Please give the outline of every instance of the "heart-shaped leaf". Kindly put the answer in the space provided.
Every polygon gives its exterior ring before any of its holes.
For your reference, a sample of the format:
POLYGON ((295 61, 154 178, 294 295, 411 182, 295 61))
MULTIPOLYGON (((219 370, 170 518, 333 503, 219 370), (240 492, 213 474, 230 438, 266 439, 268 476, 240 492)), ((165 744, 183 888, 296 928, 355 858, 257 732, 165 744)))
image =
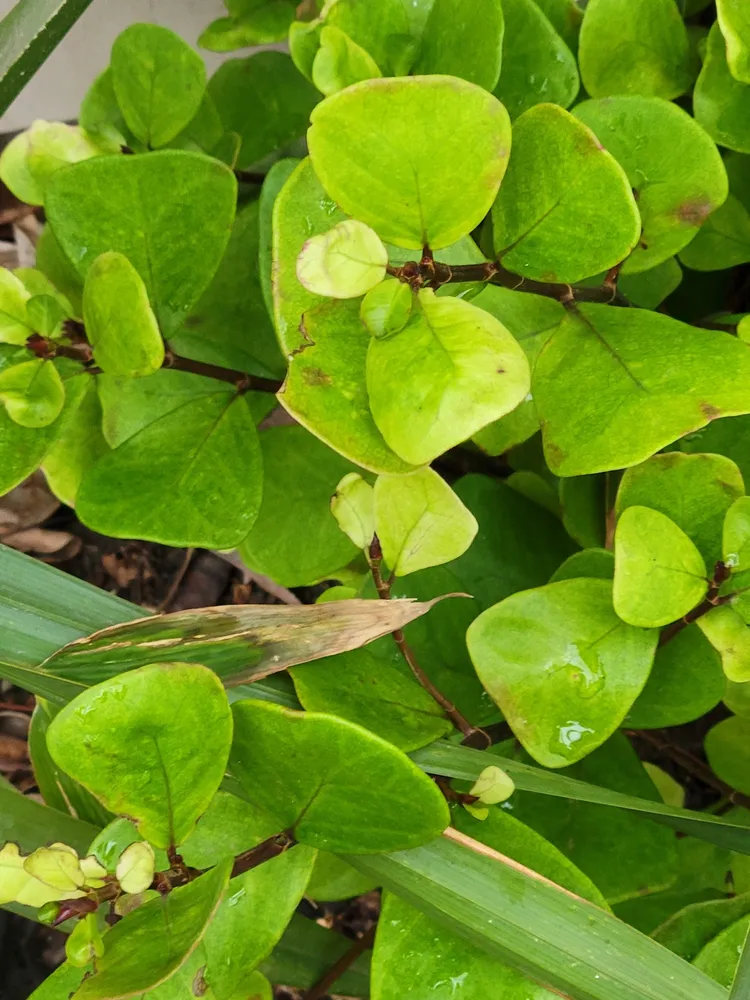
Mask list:
POLYGON ((316 295, 345 299, 360 297, 385 279, 388 256, 386 248, 375 232, 367 226, 355 220, 345 220, 324 234, 312 237, 305 243, 297 261, 297 277, 301 284, 309 291, 316 295))
POLYGON ((87 336, 93 348, 97 365, 113 376, 136 377, 150 374, 160 368, 164 360, 164 346, 156 319, 149 303, 146 287, 138 273, 126 257, 116 252, 107 252, 96 259, 88 271, 84 288, 83 310, 87 336))
POLYGON ((172 545, 233 548, 247 536, 260 507, 262 487, 262 464, 255 422, 246 397, 221 390, 209 395, 194 395, 165 415, 157 417, 115 449, 105 454, 84 476, 77 497, 77 511, 82 521, 100 532, 119 537, 138 537, 172 545), (162 502, 165 495, 169 495, 169 504, 162 502))
POLYGON ((575 56, 549 19, 549 11, 534 0, 502 0, 505 20, 505 43, 503 47, 501 74, 494 93, 506 106, 513 120, 535 104, 549 102, 568 108, 573 102, 581 88, 575 56))
POLYGON ((736 683, 744 683, 750 681, 750 631, 744 618, 735 608, 728 606, 721 606, 713 609, 698 619, 697 623, 704 634, 721 656, 723 670, 728 679, 736 683))
POLYGON ((65 387, 56 366, 50 360, 34 359, 11 365, 0 370, 0 400, 12 421, 23 427, 36 429, 48 427, 61 415, 65 401, 65 387))
POLYGON ((726 43, 727 59, 732 76, 739 81, 750 84, 750 12, 743 0, 717 0, 717 19, 726 43))
POLYGON ((739 513, 745 503, 743 479, 739 469, 731 460, 721 455, 707 454, 684 455, 676 451, 652 456, 645 462, 626 471, 621 480, 615 503, 615 512, 618 517, 630 506, 649 507, 667 516, 693 541, 711 569, 723 553, 738 551, 732 539, 727 541, 727 527, 731 510, 739 513), (724 541, 722 547, 722 524, 724 524, 724 541))
POLYGON ((59 766, 103 802, 112 812, 134 818, 141 834, 157 848, 183 843, 208 805, 223 777, 232 736, 232 721, 227 699, 217 675, 199 664, 162 663, 149 665, 88 689, 60 711, 47 732, 49 752, 59 766))
POLYGON ((494 247, 505 267, 523 276, 544 281, 573 282, 609 269, 624 260, 637 244, 640 234, 640 218, 625 171, 601 145, 593 133, 562 108, 549 103, 532 107, 515 122, 513 129, 513 154, 506 177, 492 210, 494 247))
POLYGON ((209 283, 224 253, 234 216, 237 185, 231 170, 217 161, 192 151, 165 150, 146 155, 96 157, 56 173, 50 182, 45 203, 47 214, 63 252, 83 276, 102 253, 113 250, 126 256, 144 281, 162 332, 165 338, 177 330, 209 283))
POLYGON ((739 152, 750 153, 750 103, 748 99, 750 84, 737 79, 732 75, 727 60, 727 47, 718 22, 711 29, 708 37, 703 67, 696 83, 694 94, 694 112, 697 121, 717 143, 739 152))
POLYGON ((612 606, 612 584, 599 579, 572 579, 515 594, 481 614, 467 632, 468 648, 481 682, 499 706, 521 743, 537 761, 547 767, 565 767, 599 747, 617 728, 647 680, 651 668, 658 633, 635 628, 619 620, 612 606))
POLYGON ((168 896, 155 898, 143 904, 116 924, 107 934, 105 952, 98 961, 96 973, 86 979, 75 995, 78 1000, 113 1000, 138 996, 153 989, 173 976, 189 958, 204 936, 227 888, 232 862, 228 860, 187 885, 173 890, 168 896))
POLYGON ((117 36, 112 49, 111 64, 113 87, 122 113, 132 133, 148 147, 157 149, 176 137, 197 113, 205 91, 206 75, 203 61, 196 51, 172 31, 158 24, 133 24, 117 36))
POLYGON ((585 102, 576 107, 574 114, 590 128, 623 168, 635 193, 642 222, 641 240, 624 265, 623 273, 641 272, 663 262, 686 246, 693 238, 707 217, 726 200, 728 189, 726 172, 717 148, 703 129, 684 111, 675 104, 656 98, 623 96, 585 102))
POLYGON ((436 785, 395 747, 359 726, 328 715, 296 712, 265 702, 245 700, 234 704, 235 734, 230 760, 231 770, 241 782, 246 798, 274 817, 301 842, 320 849, 355 854, 402 850, 425 843, 439 835, 449 822, 446 802, 436 785))
POLYGON ((357 302, 332 301, 305 313, 303 327, 307 343, 291 355, 287 379, 278 397, 285 409, 300 423, 328 445, 359 466, 380 473, 406 473, 414 468, 388 446, 371 413, 366 380, 367 351, 372 339, 362 323, 357 302))
POLYGON ((411 249, 446 247, 472 231, 489 209, 505 172, 510 149, 509 117, 500 102, 476 85, 446 76, 368 80, 329 97, 314 109, 308 141, 315 170, 327 192, 343 210, 371 226, 385 241, 411 249), (414 118, 414 105, 420 108, 419 119, 414 118))
POLYGON ((590 0, 586 9, 580 36, 579 61, 584 88, 593 98, 630 94, 661 97, 670 100, 685 92, 690 85, 692 77, 688 34, 675 0, 590 0))
POLYGON ((398 455, 415 465, 426 463, 468 438, 484 426, 514 409, 529 392, 529 369, 525 354, 504 326, 494 316, 461 299, 438 297, 431 291, 423 290, 405 328, 394 337, 370 340, 367 356, 367 385, 370 407, 376 423, 384 438, 398 455), (399 381, 399 393, 393 393, 393 378, 399 381))
POLYGON ((312 80, 315 85, 324 95, 329 96, 344 88, 364 80, 381 77, 382 73, 376 63, 365 49, 358 45, 344 32, 334 25, 324 25, 320 32, 320 46, 315 55, 312 66, 312 80))
POLYGON ((697 329, 655 312, 584 304, 567 315, 541 351, 535 367, 532 390, 542 425, 546 457, 552 471, 563 476, 583 475, 638 464, 684 434, 699 429, 717 417, 750 412, 750 352, 744 343, 722 332, 697 329), (590 393, 592 379, 599 391, 590 393))
POLYGON ((463 554, 473 541, 478 529, 477 521, 448 485, 434 470, 427 468, 406 476, 379 476, 375 483, 374 496, 375 529, 381 544, 385 560, 396 576, 404 576, 421 569, 449 562, 463 554))
POLYGON ((700 552, 685 532, 667 516, 656 510, 637 505, 629 506, 619 518, 615 534, 615 569, 613 599, 617 615, 630 624, 644 628, 656 628, 677 620, 698 605, 707 592, 708 582, 705 563, 700 552))

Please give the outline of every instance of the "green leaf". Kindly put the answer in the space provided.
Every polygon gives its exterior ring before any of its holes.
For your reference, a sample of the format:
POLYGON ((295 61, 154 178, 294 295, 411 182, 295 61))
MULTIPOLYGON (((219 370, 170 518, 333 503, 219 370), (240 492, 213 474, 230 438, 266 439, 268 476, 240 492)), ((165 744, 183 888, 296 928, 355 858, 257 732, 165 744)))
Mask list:
POLYGON ((375 532, 374 493, 372 486, 357 473, 353 471, 342 478, 330 500, 330 509, 339 527, 359 550, 367 550, 373 540, 375 532))
POLYGON ((0 28, 0 113, 4 113, 16 97, 88 7, 93 0, 19 0, 3 18, 0 28))
POLYGON ((164 346, 156 318, 150 306, 146 286, 129 260, 120 253, 108 252, 97 258, 88 270, 84 288, 83 309, 87 335, 93 349, 97 365, 112 376, 135 377, 147 375, 159 369, 164 361, 164 346))
POLYGON ((111 63, 113 88, 123 115, 132 133, 150 149, 164 146, 185 128, 197 112, 205 90, 205 69, 202 58, 175 33, 157 24, 133 24, 116 37, 112 50, 111 63))
POLYGON ((627 94, 661 97, 670 100, 684 93, 690 86, 692 79, 688 35, 674 0, 591 0, 586 9, 580 35, 579 60, 583 84, 587 92, 595 98, 627 94))
POLYGON ((547 103, 527 110, 513 127, 513 159, 492 211, 495 250, 505 267, 525 277, 546 281, 573 282, 612 267, 628 257, 640 238, 640 217, 625 172, 588 129, 562 108, 547 103), (586 232, 586 239, 580 239, 580 232, 586 232))
POLYGON ((83 478, 76 500, 78 513, 83 522, 101 533, 119 537, 139 537, 177 546, 196 546, 225 549, 234 547, 246 537, 260 509, 262 485, 261 457, 255 423, 246 397, 219 390, 213 394, 193 397, 167 414, 157 418, 96 462, 83 478))
POLYGON ((201 47, 217 52, 225 52, 249 46, 264 45, 284 41, 290 27, 294 22, 296 6, 293 0, 256 0, 251 6, 246 3, 242 5, 230 4, 232 11, 236 8, 238 12, 235 16, 220 18, 208 25, 199 38, 198 43, 201 47))
POLYGON ((65 388, 59 372, 51 361, 36 359, 6 366, 0 373, 0 399, 12 421, 26 428, 44 428, 55 422, 61 414, 65 401, 65 388))
POLYGON ((449 562, 463 554, 471 544, 478 530, 477 521, 444 480, 432 469, 426 468, 407 476, 380 476, 376 481, 374 491, 375 530, 381 543, 385 560, 396 576, 404 576, 419 570, 449 562))
POLYGON ((750 718, 750 688, 746 682, 735 682, 727 681, 724 693, 723 700, 726 706, 736 715, 746 718, 750 718))
POLYGON ((0 343, 4 343, 24 346, 33 332, 27 313, 27 304, 31 297, 30 293, 21 280, 10 270, 3 267, 0 271, 0 343))
MULTIPOLYGON (((310 988, 339 960, 351 949, 351 943, 343 935, 327 930, 312 920, 295 915, 280 942, 268 960, 262 964, 261 969, 273 982, 284 982, 304 989, 310 988)), ((347 995, 366 997, 369 987, 369 952, 357 958, 337 980, 335 986, 347 995)))
MULTIPOLYGON (((643 815, 623 814, 589 802, 533 794, 518 790, 512 798, 513 815, 550 841, 599 888, 612 905, 665 890, 673 884, 677 875, 676 841, 673 833, 659 824, 646 820, 643 815), (629 845, 616 866, 612 864, 612 854, 622 842, 629 845)), ((624 735, 616 733, 607 743, 562 773, 571 780, 588 782, 604 795, 611 789, 622 796, 636 796, 656 809, 662 804, 653 782, 624 735)), ((540 868, 543 874, 588 898, 593 896, 540 868)), ((503 851, 499 843, 491 845, 503 851)), ((505 768, 505 759, 499 762, 505 768)))
POLYGON ((259 434, 263 460, 264 476, 263 498, 257 520, 239 547, 243 560, 252 570, 268 576, 285 587, 304 586, 330 577, 357 556, 356 549, 339 529, 330 511, 330 501, 342 476, 352 473, 354 466, 312 436, 303 427, 272 427, 259 434))
MULTIPOLYGON (((564 308, 560 303, 545 297, 516 292, 497 286, 487 285, 473 301, 474 305, 486 310, 502 322, 523 348, 532 370, 537 357, 545 342, 564 317, 564 308)), ((473 441, 484 451, 493 456, 501 454, 510 448, 525 441, 539 429, 539 421, 533 399, 527 397, 511 413, 487 426, 474 435, 473 441)))
POLYGON ((626 716, 624 723, 630 729, 655 729, 680 725, 698 719, 716 707, 724 694, 725 678, 720 656, 696 623, 683 630, 657 649, 652 670, 646 685, 626 716))
POLYGON ((721 932, 700 951, 692 964, 727 988, 731 986, 739 965, 740 959, 750 926, 750 916, 746 915, 721 932))
POLYGON ((290 671, 300 701, 306 710, 332 714, 369 730, 405 752, 413 750, 449 733, 453 728, 435 701, 416 681, 389 635, 365 648, 355 650, 306 665, 293 667, 290 671))
POLYGON ((45 294, 38 294, 31 297, 27 304, 27 314, 31 325, 34 330, 45 336, 52 336, 59 333, 63 321, 69 315, 63 307, 57 297, 45 294))
POLYGON ((653 932, 654 939, 688 961, 692 961, 703 947, 727 927, 750 912, 750 892, 735 897, 712 900, 688 905, 674 914, 653 932))
POLYGON ((234 705, 235 734, 229 766, 240 781, 248 800, 272 815, 301 842, 325 850, 365 853, 407 848, 437 837, 449 822, 448 812, 441 792, 400 751, 368 731, 343 720, 322 714, 294 712, 262 702, 244 701, 234 705), (276 751, 280 745, 285 748, 281 758, 276 751))
POLYGON ((661 264, 646 271, 635 273, 629 273, 621 276, 618 287, 623 294, 636 306, 647 309, 655 309, 680 286, 683 278, 683 271, 675 258, 670 258, 661 264))
POLYGON ((85 968, 78 968, 65 962, 47 977, 39 987, 30 995, 29 1000, 56 1000, 60 997, 68 997, 74 995, 81 983, 86 972, 85 968))
MULTIPOLYGON (((22 426, 11 418, 5 406, 0 406, 0 495, 4 494, 19 484, 38 468, 64 426, 66 414, 73 411, 86 387, 85 377, 82 373, 80 365, 61 359, 60 361, 44 362, 57 368, 65 386, 63 411, 53 422, 41 427, 22 426)), ((0 377, 12 370, 17 349, 0 344, 0 377)), ((17 376, 8 377, 13 381, 17 376)), ((22 355, 28 357, 27 351, 22 355)))
POLYGON ((386 279, 367 293, 362 301, 360 315, 363 322, 373 337, 379 338, 388 337, 401 331, 408 321, 413 309, 415 299, 410 286, 392 278, 386 279))
POLYGON ((548 767, 561 767, 580 759, 604 742, 616 729, 648 679, 658 635, 619 622, 612 608, 610 582, 584 578, 564 581, 513 595, 484 613, 470 626, 467 637, 469 651, 483 685, 500 707, 519 740, 536 760, 548 767))
POLYGON ((288 157, 276 162, 270 169, 265 178, 258 201, 258 245, 259 278, 268 316, 274 318, 273 280, 273 216, 276 203, 281 191, 300 163, 298 159, 288 157))
POLYGON ((516 118, 531 107, 542 102, 550 102, 566 108, 572 104, 578 94, 580 83, 575 57, 548 19, 542 5, 531 0, 502 0, 505 19, 505 37, 502 55, 502 70, 494 93, 506 106, 512 118, 516 118))
POLYGON ((562 992, 591 1000, 648 1000, 666 995, 675 1000, 720 1000, 726 994, 706 977, 641 934, 590 903, 576 899, 531 873, 492 857, 485 857, 444 837, 431 844, 400 854, 351 859, 351 863, 440 923, 482 948, 487 954, 562 992))
MULTIPOLYGON (((373 1000, 396 1000, 401 997, 434 994, 437 1000, 448 1000, 457 994, 469 1000, 483 1000, 488 996, 524 997, 543 1000, 552 996, 548 991, 536 986, 518 971, 499 962, 389 892, 385 899, 373 956, 372 991, 373 1000)), ((458 829, 525 866, 603 906, 607 905, 598 890, 551 845, 510 815, 498 809, 492 809, 487 820, 480 824, 461 810, 454 812, 454 822, 458 829)))
POLYGON ((619 518, 615 535, 615 570, 613 599, 616 612, 625 622, 643 628, 655 628, 680 619, 701 602, 708 589, 706 566, 700 551, 680 527, 663 513, 643 506, 629 506, 619 518))
POLYGON ((611 551, 594 547, 575 553, 563 562, 550 579, 551 583, 583 577, 613 580, 614 574, 614 556, 611 551))
POLYGON ((726 44, 727 60, 732 76, 739 81, 750 84, 750 18, 747 10, 740 0, 717 0, 717 19, 726 44))
POLYGON ((100 684, 80 695, 57 715, 47 733, 49 752, 59 767, 99 798, 112 812, 135 818, 140 833, 157 847, 177 846, 185 840, 208 805, 223 777, 230 745, 232 728, 228 702, 216 674, 197 664, 157 663, 100 684), (180 714, 174 712, 173 705, 179 701, 180 714))
POLYGON ((250 166, 276 150, 287 146, 304 133, 310 115, 319 97, 318 93, 297 71, 289 56, 280 52, 267 51, 258 53, 245 59, 232 59, 220 66, 209 82, 208 89, 226 129, 237 133, 243 139, 236 167, 243 169, 250 166))
POLYGON ((745 794, 750 794, 750 743, 748 739, 750 735, 750 721, 738 716, 733 716, 718 723, 710 729, 705 738, 704 747, 710 766, 718 777, 732 787, 745 794))
POLYGON ((635 505, 651 508, 670 518, 694 543, 710 568, 728 551, 738 551, 733 544, 727 548, 726 537, 722 551, 721 527, 734 502, 744 494, 744 484, 740 471, 732 461, 720 455, 706 454, 683 455, 677 451, 653 456, 645 462, 626 471, 620 483, 615 503, 615 512, 618 517, 628 508, 635 505))
POLYGON ((367 51, 353 41, 345 32, 333 25, 324 25, 320 33, 320 46, 315 55, 312 66, 312 82, 326 97, 346 87, 364 80, 381 77, 382 74, 377 64, 367 51))
POLYGON ((36 249, 36 265, 40 272, 71 304, 72 315, 79 318, 82 316, 82 301, 83 281, 71 262, 66 256, 53 232, 52 227, 48 223, 43 229, 38 241, 36 249))
POLYGON ((95 145, 82 129, 62 123, 39 120, 34 122, 28 133, 27 160, 30 173, 45 199, 49 182, 54 173, 70 164, 86 160, 99 155, 104 151, 95 145))
POLYGON ((703 67, 696 83, 694 95, 694 111, 696 119, 717 143, 740 152, 750 153, 750 108, 748 104, 748 84, 733 77, 727 62, 727 48, 720 27, 716 22, 709 33, 703 67))
POLYGON ((637 464, 686 433, 701 428, 717 417, 750 411, 750 394, 747 389, 750 372, 750 355, 745 344, 722 332, 695 329, 666 316, 650 311, 581 304, 575 314, 568 314, 547 342, 536 363, 532 390, 543 427, 546 458, 553 472, 565 476, 588 474, 637 464), (600 389, 594 396, 586 389, 593 381, 600 389))
POLYGON ((606 480, 601 476, 581 476, 561 480, 558 487, 560 509, 564 526, 573 539, 585 548, 604 546, 606 539, 606 526, 605 521, 607 509, 606 480))
POLYGON ((36 180, 31 172, 28 161, 29 145, 29 130, 18 134, 7 144, 0 155, 0 178, 9 190, 20 200, 28 204, 41 206, 44 202, 44 194, 41 184, 36 180))
POLYGON ((376 887, 372 879, 362 875, 337 856, 326 852, 318 851, 312 873, 305 894, 317 902, 338 901, 360 896, 376 887))
POLYGON ((160 985, 177 972, 202 940, 226 890, 232 862, 228 860, 189 884, 173 890, 168 896, 156 898, 142 905, 107 932, 105 954, 98 960, 96 973, 84 981, 76 996, 76 1000, 116 1000, 137 995, 160 985))
POLYGON ((690 269, 700 271, 712 271, 736 266, 750 260, 750 213, 738 198, 731 194, 723 205, 711 214, 698 234, 688 246, 684 248, 680 254, 680 261, 690 269))
POLYGON ((109 450, 107 443, 102 434, 102 411, 95 379, 90 379, 77 406, 66 415, 62 428, 55 441, 44 457, 42 467, 48 486, 57 498, 73 508, 81 481, 93 464, 109 450))
POLYGON ((163 335, 168 338, 181 324, 210 281, 224 253, 235 210, 236 182, 231 171, 221 163, 194 152, 167 150, 142 156, 98 157, 59 171, 50 182, 46 202, 47 214, 62 249, 83 276, 99 255, 113 250, 126 256, 144 281, 163 335))
POLYGON ((79 124, 103 148, 113 152, 119 152, 123 146, 143 152, 142 145, 129 129, 115 94, 112 67, 107 67, 92 83, 82 101, 79 113, 79 124))
POLYGON ((435 0, 431 5, 421 40, 418 58, 411 72, 418 75, 443 74, 462 78, 493 92, 499 78, 503 51, 504 17, 504 5, 498 0, 478 0, 469 8, 460 0, 435 0))
POLYGON ((271 270, 274 313, 274 320, 280 345, 285 354, 290 354, 306 344, 300 328, 304 314, 327 301, 321 296, 315 295, 299 283, 296 271, 297 259, 305 242, 310 238, 327 232, 346 217, 326 194, 316 176, 311 160, 307 158, 300 163, 278 193, 273 206, 273 257, 271 270))
POLYGON ((717 149, 707 134, 689 115, 676 105, 658 98, 624 96, 584 102, 575 109, 575 115, 589 127, 623 168, 636 195, 643 228, 641 240, 624 266, 624 273, 641 272, 663 262, 686 246, 693 238, 707 217, 726 200, 728 192, 726 172, 717 149))
POLYGON ((546 16, 563 39, 573 52, 577 51, 580 28, 583 17, 583 11, 574 0, 536 0, 536 4, 546 16))
POLYGON ((281 937, 305 891, 317 852, 303 845, 297 845, 281 855, 230 880, 226 896, 206 934, 205 945, 208 960, 205 976, 213 993, 220 1000, 240 1000, 235 995, 247 974, 267 958, 281 937))
POLYGON ((304 245, 297 261, 297 277, 301 284, 314 295, 344 299, 359 298, 385 279, 388 260, 387 250, 375 232, 367 226, 354 220, 348 220, 338 224, 326 233, 311 237, 304 245))
POLYGON ((385 339, 371 339, 367 355, 367 385, 371 410, 376 423, 384 438, 398 455, 415 465, 427 463, 518 405, 529 392, 528 364, 522 350, 504 326, 490 314, 463 300, 448 297, 438 298, 430 290, 423 290, 407 325, 398 335, 385 339), (399 381, 399 393, 392 393, 393 378, 399 381))
MULTIPOLYGON (((552 772, 515 761, 494 753, 481 752, 441 741, 409 755, 428 773, 474 781, 488 764, 500 765, 512 778, 517 789, 534 793, 534 798, 539 795, 604 805, 649 817, 664 825, 709 843, 750 855, 750 837, 747 827, 724 817, 716 817, 710 814, 681 809, 602 787, 606 780, 614 780, 619 771, 606 764, 600 772, 598 766, 595 772, 597 784, 590 784, 570 777, 564 773, 552 772)), ((586 773, 597 757, 596 752, 574 766, 586 773)), ((617 746, 614 740, 609 740, 607 751, 617 746)), ((611 856, 606 863, 612 872, 611 856)), ((605 762, 608 755, 602 752, 605 762)))
POLYGON ((114 677, 119 673, 163 660, 165 648, 178 655, 182 661, 206 664, 234 687, 248 680, 253 682, 294 665, 357 648, 375 639, 405 626, 430 610, 436 601, 393 600, 389 602, 374 600, 350 600, 310 606, 252 605, 237 608, 219 607, 145 618, 119 626, 115 625, 63 647, 46 661, 44 666, 56 675, 91 684, 114 677))
POLYGON ((312 112, 308 141, 315 171, 327 192, 344 211, 368 224, 385 240, 398 246, 421 250, 427 244, 434 250, 446 247, 471 231, 489 210, 505 172, 510 148, 510 131, 507 113, 498 101, 478 86, 451 78, 436 76, 424 78, 381 79, 362 82, 328 98, 312 112), (428 126, 415 129, 413 107, 418 102, 428 126))
POLYGON ((365 469, 381 473, 406 473, 413 468, 387 445, 371 414, 366 381, 367 353, 371 338, 362 323, 357 302, 333 301, 313 309, 304 315, 305 346, 291 355, 287 379, 278 397, 284 408, 301 424, 341 455, 365 469))

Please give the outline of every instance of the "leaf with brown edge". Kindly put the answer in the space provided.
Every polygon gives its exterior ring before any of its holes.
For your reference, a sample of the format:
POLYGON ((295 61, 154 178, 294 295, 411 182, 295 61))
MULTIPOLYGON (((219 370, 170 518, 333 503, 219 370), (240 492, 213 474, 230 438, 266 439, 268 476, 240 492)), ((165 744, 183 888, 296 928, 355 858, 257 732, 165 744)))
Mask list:
POLYGON ((388 633, 404 627, 430 610, 438 598, 427 603, 404 599, 387 601, 357 599, 311 606, 252 605, 237 607, 217 607, 150 617, 107 628, 68 644, 47 659, 43 667, 54 674, 88 684, 95 684, 115 675, 147 664, 178 658, 182 662, 197 662, 212 668, 228 687, 260 679, 294 665, 358 648, 388 633))

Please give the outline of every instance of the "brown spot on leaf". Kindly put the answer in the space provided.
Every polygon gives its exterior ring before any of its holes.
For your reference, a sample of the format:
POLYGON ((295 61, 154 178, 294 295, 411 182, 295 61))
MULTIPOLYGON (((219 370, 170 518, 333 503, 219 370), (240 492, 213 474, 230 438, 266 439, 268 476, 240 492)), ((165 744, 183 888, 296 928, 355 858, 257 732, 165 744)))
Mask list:
POLYGON ((313 367, 303 369, 302 376, 305 382, 311 386, 315 386, 330 385, 332 381, 329 375, 319 368, 313 367))
POLYGON ((720 409, 711 404, 703 401, 700 405, 700 409, 704 416, 710 421, 718 418, 722 416, 722 413, 720 409))
POLYGON ((680 205, 677 210, 677 216, 680 221, 689 225, 696 226, 701 226, 713 209, 712 203, 706 199, 695 199, 697 200, 687 201, 680 205))

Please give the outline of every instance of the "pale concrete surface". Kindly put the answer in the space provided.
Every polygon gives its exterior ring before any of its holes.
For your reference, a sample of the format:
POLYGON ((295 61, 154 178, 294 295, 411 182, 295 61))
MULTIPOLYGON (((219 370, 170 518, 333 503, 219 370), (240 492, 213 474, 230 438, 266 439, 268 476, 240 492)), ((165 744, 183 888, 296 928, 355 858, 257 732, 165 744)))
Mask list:
MULTIPOLYGON (((75 118, 82 98, 93 79, 108 64, 111 45, 116 35, 130 24, 138 21, 158 23, 171 28, 194 46, 203 27, 216 18, 227 14, 222 0, 95 0, 68 35, 0 120, 0 133, 26 128, 34 118, 61 120, 75 118)), ((210 73, 227 57, 200 50, 210 73)), ((0 19, 14 7, 14 0, 0 0, 0 19)), ((252 50, 243 50, 236 55, 248 56, 252 50)))

